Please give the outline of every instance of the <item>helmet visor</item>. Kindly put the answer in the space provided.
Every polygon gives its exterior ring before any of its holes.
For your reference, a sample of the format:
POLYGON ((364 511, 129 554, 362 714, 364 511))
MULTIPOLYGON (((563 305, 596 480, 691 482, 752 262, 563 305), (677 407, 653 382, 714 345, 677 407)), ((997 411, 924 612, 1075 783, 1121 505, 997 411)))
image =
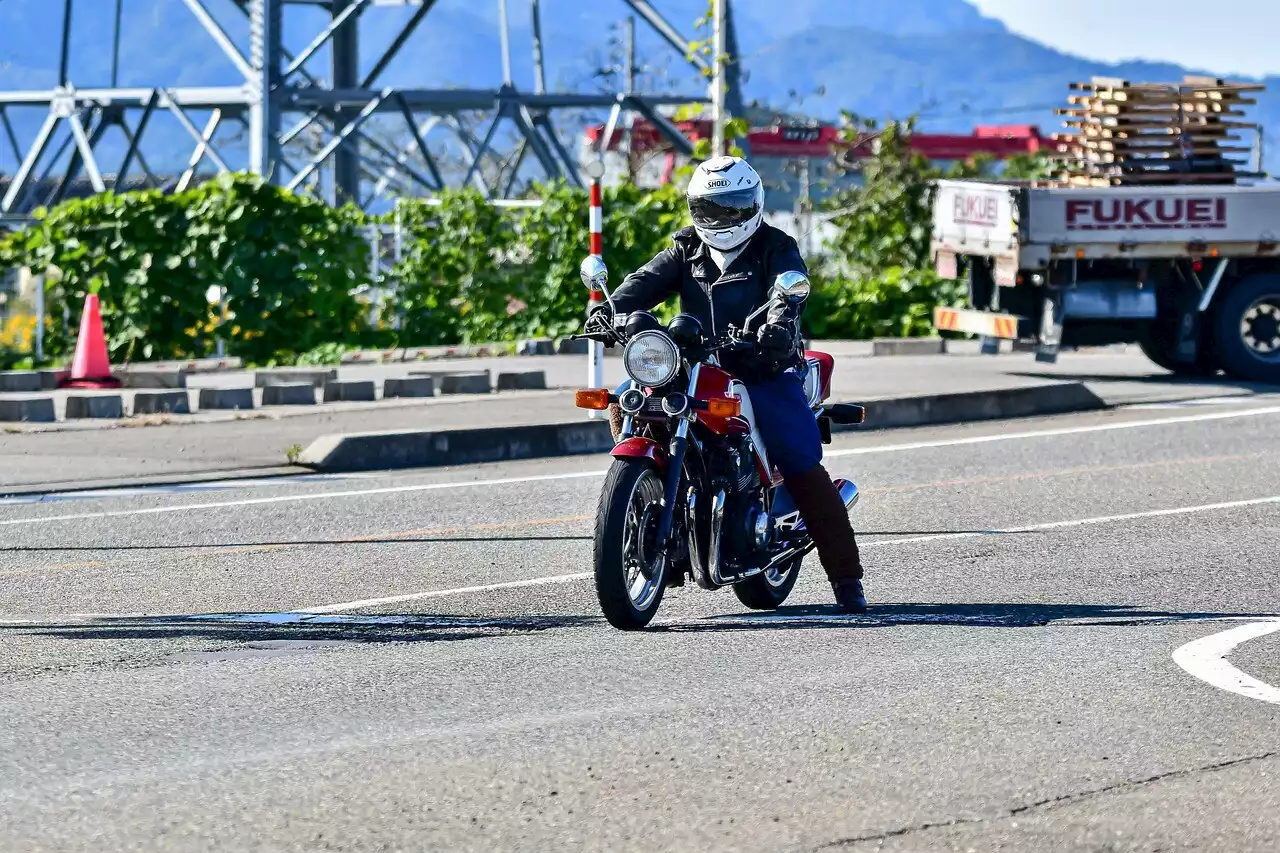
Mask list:
POLYGON ((707 196, 689 198, 689 208, 694 224, 702 229, 716 230, 737 227, 753 219, 760 211, 757 189, 753 188, 707 196))

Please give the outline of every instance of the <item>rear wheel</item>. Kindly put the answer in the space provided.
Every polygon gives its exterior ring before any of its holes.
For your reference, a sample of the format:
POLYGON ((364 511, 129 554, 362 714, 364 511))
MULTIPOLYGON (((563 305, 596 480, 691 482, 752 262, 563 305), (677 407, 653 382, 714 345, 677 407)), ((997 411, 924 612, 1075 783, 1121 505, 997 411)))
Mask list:
POLYGON ((1280 275, 1266 274, 1248 277, 1236 283, 1226 295, 1217 311, 1214 324, 1215 342, 1224 367, 1233 377, 1251 381, 1270 383, 1280 382, 1280 275))
POLYGON ((1176 359, 1177 331, 1173 324, 1152 322, 1144 332, 1138 342, 1142 353, 1158 366, 1179 376, 1194 377, 1211 377, 1221 368, 1208 335, 1203 336, 1198 347, 1196 360, 1190 364, 1176 359))
POLYGON ((593 560, 596 591, 603 613, 611 625, 622 630, 638 630, 647 626, 657 612, 664 593, 665 558, 659 552, 657 533, 664 489, 662 476, 650 461, 637 459, 617 459, 613 463, 606 478, 597 515, 593 560))
POLYGON ((779 568, 752 577, 733 586, 735 594, 743 605, 754 610, 774 610, 783 604, 796 584, 803 557, 799 556, 779 568))

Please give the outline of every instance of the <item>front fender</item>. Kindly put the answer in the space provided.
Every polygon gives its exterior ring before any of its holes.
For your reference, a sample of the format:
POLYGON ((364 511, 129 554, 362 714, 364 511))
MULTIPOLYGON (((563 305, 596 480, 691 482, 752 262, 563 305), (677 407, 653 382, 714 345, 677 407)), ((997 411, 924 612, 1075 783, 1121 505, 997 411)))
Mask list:
POLYGON ((635 436, 624 440, 618 443, 611 452, 612 456, 618 458, 646 458, 652 460, 661 472, 666 472, 668 460, 666 450, 654 440, 646 437, 635 436))

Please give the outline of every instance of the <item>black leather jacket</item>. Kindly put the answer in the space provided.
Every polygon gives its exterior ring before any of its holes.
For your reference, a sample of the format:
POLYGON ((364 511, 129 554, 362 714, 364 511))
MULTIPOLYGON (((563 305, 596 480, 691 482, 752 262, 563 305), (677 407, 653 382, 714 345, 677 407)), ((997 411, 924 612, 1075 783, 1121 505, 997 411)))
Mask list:
MULTIPOLYGON (((808 273, 794 238, 767 224, 762 224, 741 255, 722 272, 692 226, 675 233, 672 245, 626 278, 611 296, 619 313, 649 310, 676 294, 681 298, 681 310, 697 317, 709 333, 722 334, 730 324, 741 329, 747 317, 770 299, 772 282, 779 274, 792 271, 808 273)), ((767 322, 790 326, 794 343, 788 356, 777 362, 754 354, 725 354, 722 366, 746 382, 765 381, 802 360, 803 345, 798 326, 802 306, 773 305, 767 313, 767 322)), ((757 329, 765 320, 757 318, 752 328, 757 329)))

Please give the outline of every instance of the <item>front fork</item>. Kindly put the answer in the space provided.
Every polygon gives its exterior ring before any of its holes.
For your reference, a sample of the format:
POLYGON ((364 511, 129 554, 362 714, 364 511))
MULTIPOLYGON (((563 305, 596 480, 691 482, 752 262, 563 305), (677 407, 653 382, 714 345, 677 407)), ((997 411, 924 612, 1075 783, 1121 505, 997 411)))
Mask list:
POLYGON ((669 555, 675 544, 675 539, 672 535, 675 510, 681 483, 684 477, 684 460, 688 444, 689 418, 683 415, 677 424, 670 442, 668 465, 664 491, 662 513, 659 520, 658 541, 664 553, 669 555))

